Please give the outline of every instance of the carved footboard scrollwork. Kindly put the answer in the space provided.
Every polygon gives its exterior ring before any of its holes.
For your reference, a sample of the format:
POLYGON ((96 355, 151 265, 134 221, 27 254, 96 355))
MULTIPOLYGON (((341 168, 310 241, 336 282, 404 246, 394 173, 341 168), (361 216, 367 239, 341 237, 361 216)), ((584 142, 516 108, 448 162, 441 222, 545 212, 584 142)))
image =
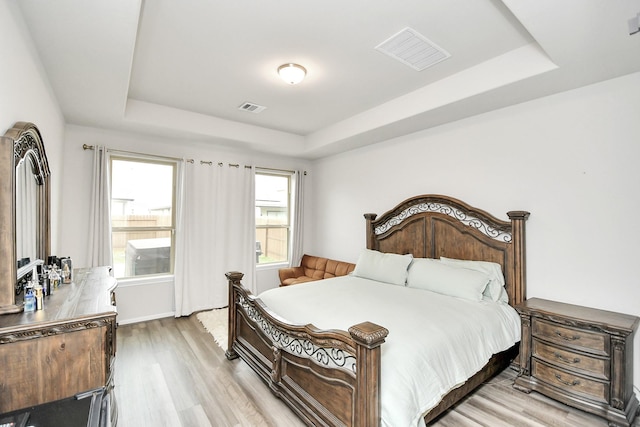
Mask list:
POLYGON ((379 426, 380 414, 380 347, 388 334, 388 330, 375 324, 367 322, 352 326, 348 332, 336 330, 322 331, 311 325, 290 325, 268 310, 262 302, 241 285, 242 273, 232 272, 226 274, 229 281, 229 347, 225 355, 230 359, 240 357, 256 371, 273 392, 286 403, 309 425, 346 426, 379 426))
POLYGON ((356 362, 355 349, 350 346, 346 346, 342 341, 332 340, 322 340, 322 344, 318 345, 306 337, 304 333, 292 333, 284 329, 273 324, 270 320, 263 316, 253 303, 249 301, 243 296, 239 294, 237 303, 243 310, 245 315, 253 322, 257 325, 264 334, 271 339, 275 348, 299 357, 313 359, 317 364, 330 368, 342 369, 354 372, 356 371, 356 362))

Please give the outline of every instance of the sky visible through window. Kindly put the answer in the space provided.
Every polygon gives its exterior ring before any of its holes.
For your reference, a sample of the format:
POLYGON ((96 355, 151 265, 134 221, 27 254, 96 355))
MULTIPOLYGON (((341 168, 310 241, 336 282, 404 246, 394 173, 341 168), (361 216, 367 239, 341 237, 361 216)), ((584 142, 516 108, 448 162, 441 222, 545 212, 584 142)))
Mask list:
POLYGON ((288 195, 288 178, 285 176, 256 174, 256 185, 255 189, 256 195, 256 201, 260 201, 273 203, 277 203, 281 206, 286 206, 288 195))
POLYGON ((139 214, 143 215, 155 210, 171 207, 172 201, 173 167, 169 165, 119 160, 114 160, 112 164, 112 198, 130 202, 126 204, 128 211, 123 214, 139 214))

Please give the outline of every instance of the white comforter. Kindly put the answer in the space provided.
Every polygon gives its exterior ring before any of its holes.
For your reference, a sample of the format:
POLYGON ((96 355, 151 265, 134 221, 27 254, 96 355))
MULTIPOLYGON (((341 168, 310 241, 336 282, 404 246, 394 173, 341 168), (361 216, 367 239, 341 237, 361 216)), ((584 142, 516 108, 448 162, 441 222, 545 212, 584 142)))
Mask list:
POLYGON ((520 319, 515 310, 506 304, 487 301, 475 302, 443 295, 424 290, 392 285, 352 276, 345 276, 336 278, 268 290, 258 296, 273 311, 291 323, 300 324, 310 323, 321 329, 346 329, 365 320, 388 328, 389 334, 382 347, 381 388, 381 409, 382 427, 424 426, 423 414, 435 406, 448 391, 460 385, 484 366, 493 354, 507 349, 520 340, 520 319))

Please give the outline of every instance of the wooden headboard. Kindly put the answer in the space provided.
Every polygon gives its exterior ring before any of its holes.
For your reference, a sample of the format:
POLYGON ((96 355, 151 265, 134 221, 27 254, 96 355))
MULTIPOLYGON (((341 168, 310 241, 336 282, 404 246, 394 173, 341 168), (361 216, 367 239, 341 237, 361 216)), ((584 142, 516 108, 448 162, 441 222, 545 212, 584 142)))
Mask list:
POLYGON ((378 218, 376 214, 370 213, 365 214, 367 231, 367 248, 383 252, 405 254, 411 253, 416 258, 434 258, 445 257, 470 260, 495 262, 501 265, 504 273, 510 305, 518 304, 526 298, 525 231, 525 222, 529 215, 527 211, 511 211, 507 213, 510 221, 501 220, 484 211, 451 197, 439 195, 422 195, 407 199, 378 218))

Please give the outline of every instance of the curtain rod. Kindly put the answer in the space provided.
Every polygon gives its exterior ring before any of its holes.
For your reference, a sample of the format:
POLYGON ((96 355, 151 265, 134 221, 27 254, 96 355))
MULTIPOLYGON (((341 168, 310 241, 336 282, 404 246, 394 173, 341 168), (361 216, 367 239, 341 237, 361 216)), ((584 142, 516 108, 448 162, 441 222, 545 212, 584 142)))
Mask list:
MULTIPOLYGON (((107 151, 117 153, 130 154, 144 156, 149 156, 172 160, 176 160, 179 161, 183 160, 189 163, 194 164, 194 159, 185 159, 174 157, 153 155, 149 154, 130 151, 122 150, 116 150, 107 148, 107 151)), ((258 169, 270 171, 273 171, 294 173, 297 171, 262 167, 255 167, 258 169)), ((95 146, 93 145, 83 144, 82 146, 83 150, 94 150, 95 146)), ((212 161, 207 161, 201 160, 200 164, 214 165, 212 161)), ((235 167, 237 168, 241 165, 229 163, 229 167, 235 167)), ((218 162, 217 165, 219 166, 223 166, 223 162, 218 162)), ((245 168, 251 168, 252 166, 244 165, 245 168)), ((302 172, 306 177, 307 171, 302 172)))
MULTIPOLYGON (((164 159, 180 161, 185 160, 186 162, 193 163, 193 159, 186 159, 174 157, 167 156, 153 155, 145 153, 136 152, 123 150, 118 150, 107 148, 107 151, 114 153, 129 154, 143 156, 150 156, 164 159)), ((96 149, 94 145, 83 144, 82 146, 83 150, 92 150, 96 149)))

